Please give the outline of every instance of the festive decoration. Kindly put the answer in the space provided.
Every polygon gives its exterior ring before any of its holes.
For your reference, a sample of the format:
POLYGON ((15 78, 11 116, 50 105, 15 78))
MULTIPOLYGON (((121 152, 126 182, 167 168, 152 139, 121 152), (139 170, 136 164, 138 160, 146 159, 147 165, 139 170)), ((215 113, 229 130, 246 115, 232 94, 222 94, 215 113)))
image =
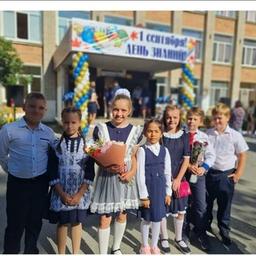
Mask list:
MULTIPOLYGON (((72 63, 73 71, 72 71, 74 79, 75 86, 76 86, 74 90, 73 102, 75 107, 80 109, 82 113, 81 127, 84 135, 88 133, 89 129, 89 125, 87 119, 88 112, 87 111, 87 106, 89 101, 90 95, 90 84, 89 80, 88 59, 88 55, 79 52, 75 54, 74 53, 72 63)), ((71 94, 68 96, 71 97, 71 94)))
POLYGON ((183 85, 181 90, 181 94, 180 98, 182 103, 183 108, 186 110, 190 109, 193 105, 194 104, 195 94, 193 88, 193 87, 195 83, 195 79, 193 74, 193 70, 195 59, 195 49, 196 41, 192 38, 188 40, 187 46, 189 51, 187 57, 186 61, 187 63, 186 64, 182 64, 182 77, 183 85))

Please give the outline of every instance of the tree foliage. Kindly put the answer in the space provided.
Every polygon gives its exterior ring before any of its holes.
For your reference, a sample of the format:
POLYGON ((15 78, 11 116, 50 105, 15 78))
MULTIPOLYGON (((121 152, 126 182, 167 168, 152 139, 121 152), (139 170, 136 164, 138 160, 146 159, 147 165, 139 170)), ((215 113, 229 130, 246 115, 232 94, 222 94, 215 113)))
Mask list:
POLYGON ((0 83, 4 85, 11 85, 16 84, 17 79, 17 75, 21 72, 23 65, 23 64, 11 42, 7 40, 2 37, 0 37, 0 83))

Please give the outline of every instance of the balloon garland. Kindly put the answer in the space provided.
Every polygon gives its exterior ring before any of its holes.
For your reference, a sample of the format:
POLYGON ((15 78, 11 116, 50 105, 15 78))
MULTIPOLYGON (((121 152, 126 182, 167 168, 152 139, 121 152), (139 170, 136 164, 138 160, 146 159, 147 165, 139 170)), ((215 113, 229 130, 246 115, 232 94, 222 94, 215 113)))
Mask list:
POLYGON ((194 104, 195 94, 193 88, 195 81, 193 70, 195 59, 195 48, 196 42, 194 39, 190 39, 188 43, 188 50, 189 50, 186 61, 187 62, 186 64, 182 64, 182 79, 183 85, 181 89, 181 96, 180 96, 182 104, 182 107, 186 110, 190 109, 193 105, 194 104))
POLYGON ((81 126, 82 132, 85 136, 88 133, 89 129, 89 125, 87 119, 88 114, 87 110, 87 106, 89 101, 90 95, 90 84, 89 80, 88 59, 88 55, 79 52, 75 54, 74 53, 72 61, 73 73, 74 81, 75 85, 73 102, 75 107, 80 109, 82 113, 81 126))

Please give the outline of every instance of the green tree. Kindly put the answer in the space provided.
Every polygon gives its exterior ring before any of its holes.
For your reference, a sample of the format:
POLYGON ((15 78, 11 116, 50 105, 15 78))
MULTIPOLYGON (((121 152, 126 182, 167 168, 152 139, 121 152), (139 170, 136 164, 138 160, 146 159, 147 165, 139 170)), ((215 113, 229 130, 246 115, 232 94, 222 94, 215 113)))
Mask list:
POLYGON ((17 79, 17 75, 21 72, 23 65, 23 64, 11 42, 7 40, 2 37, 0 37, 0 83, 4 85, 11 85, 16 84, 17 79))

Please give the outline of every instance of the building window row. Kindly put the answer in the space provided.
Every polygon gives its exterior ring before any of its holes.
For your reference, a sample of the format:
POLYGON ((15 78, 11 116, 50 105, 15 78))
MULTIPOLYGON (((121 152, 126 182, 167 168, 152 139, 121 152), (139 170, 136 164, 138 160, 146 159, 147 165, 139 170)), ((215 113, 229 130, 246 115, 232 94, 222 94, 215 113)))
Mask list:
POLYGON ((237 12, 235 11, 216 11, 216 15, 219 16, 232 18, 236 18, 237 14, 237 12))
POLYGON ((128 18, 113 16, 104 16, 104 22, 114 24, 129 26, 132 26, 133 24, 133 20, 128 18))
POLYGON ((213 61, 219 63, 230 63, 232 62, 233 42, 233 38, 228 36, 218 35, 216 35, 218 34, 214 35, 213 52, 213 61))
POLYGON ((246 11, 246 21, 256 23, 256 11, 246 11))
POLYGON ((42 16, 40 11, 5 11, 3 14, 3 22, 4 24, 3 29, 3 33, 5 37, 15 40, 28 40, 34 42, 41 42, 42 40, 42 16))
POLYGON ((243 55, 243 60, 242 64, 248 66, 256 66, 256 41, 248 40, 244 40, 243 55))

